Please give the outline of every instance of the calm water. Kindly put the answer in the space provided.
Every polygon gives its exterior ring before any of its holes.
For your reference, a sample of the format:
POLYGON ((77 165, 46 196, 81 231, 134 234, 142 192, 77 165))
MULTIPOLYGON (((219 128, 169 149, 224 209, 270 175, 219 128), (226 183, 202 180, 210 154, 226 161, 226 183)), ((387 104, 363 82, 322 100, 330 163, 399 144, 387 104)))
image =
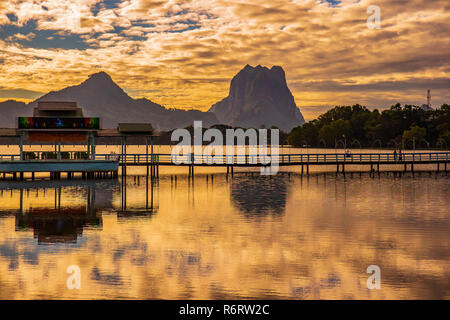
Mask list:
POLYGON ((273 177, 264 177, 251 173, 237 173, 232 177, 213 171, 188 179, 186 169, 175 175, 166 171, 155 184, 148 181, 145 176, 128 176, 126 180, 38 182, 0 182, 0 299, 44 298, 99 299, 105 298, 144 299, 242 299, 250 298, 325 299, 411 299, 450 299, 449 237, 450 233, 450 181, 447 176, 424 173, 400 178, 384 174, 372 178, 367 173, 342 176, 331 173, 300 176, 296 173, 282 173, 273 177), (368 290, 366 268, 374 264, 381 267, 381 290, 368 290), (79 265, 81 272, 81 290, 68 290, 66 268, 71 265, 79 265))

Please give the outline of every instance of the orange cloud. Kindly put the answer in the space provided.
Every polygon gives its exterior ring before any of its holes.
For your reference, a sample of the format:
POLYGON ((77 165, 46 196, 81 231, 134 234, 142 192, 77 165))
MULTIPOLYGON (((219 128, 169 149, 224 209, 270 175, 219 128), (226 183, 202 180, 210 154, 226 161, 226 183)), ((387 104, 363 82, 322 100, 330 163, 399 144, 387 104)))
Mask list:
POLYGON ((434 103, 438 104, 450 101, 450 93, 435 80, 450 78, 450 34, 450 10, 446 0, 429 1, 413 0, 409 1, 381 0, 376 2, 381 10, 381 30, 369 29, 365 23, 369 15, 366 11, 372 0, 344 0, 337 6, 314 0, 229 1, 217 0, 175 1, 125 0, 114 7, 96 6, 100 0, 80 0, 77 11, 70 7, 71 1, 10 1, 0 4, 0 25, 25 25, 27 21, 38 20, 35 42, 44 29, 71 35, 80 35, 87 47, 77 49, 37 48, 20 41, 12 42, 0 37, 0 81, 11 87, 44 92, 79 83, 90 73, 101 70, 106 71, 131 94, 147 97, 156 102, 169 106, 207 110, 210 106, 227 95, 230 78, 247 64, 258 65, 282 65, 286 72, 288 82, 300 108, 305 107, 306 118, 311 119, 326 107, 342 104, 362 103, 374 107, 387 107, 395 102, 423 104, 426 86, 432 89, 434 103), (17 17, 17 22, 11 22, 7 15, 13 11, 17 17), (76 23, 77 12, 81 12, 80 23, 76 23), (375 84, 369 89, 364 86, 375 84), (383 83, 392 85, 376 86, 383 83))

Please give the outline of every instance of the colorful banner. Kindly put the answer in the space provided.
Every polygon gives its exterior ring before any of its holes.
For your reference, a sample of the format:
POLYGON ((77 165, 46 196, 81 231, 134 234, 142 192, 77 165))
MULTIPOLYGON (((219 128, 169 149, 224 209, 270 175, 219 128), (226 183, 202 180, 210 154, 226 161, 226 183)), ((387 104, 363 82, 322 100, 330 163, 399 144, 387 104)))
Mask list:
POLYGON ((43 117, 18 117, 18 129, 66 129, 64 130, 72 129, 83 129, 100 130, 100 118, 75 118, 43 117))

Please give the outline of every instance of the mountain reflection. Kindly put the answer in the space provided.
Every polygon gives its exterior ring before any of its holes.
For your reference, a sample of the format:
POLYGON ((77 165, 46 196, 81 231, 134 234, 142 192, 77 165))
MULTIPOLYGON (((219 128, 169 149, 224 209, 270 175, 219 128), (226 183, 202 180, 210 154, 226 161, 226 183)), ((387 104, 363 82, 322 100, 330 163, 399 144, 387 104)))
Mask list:
POLYGON ((250 174, 246 174, 244 175, 239 175, 234 177, 231 183, 231 198, 234 205, 246 216, 251 218, 269 215, 284 215, 288 190, 286 178, 281 174, 274 176, 265 176, 250 174))

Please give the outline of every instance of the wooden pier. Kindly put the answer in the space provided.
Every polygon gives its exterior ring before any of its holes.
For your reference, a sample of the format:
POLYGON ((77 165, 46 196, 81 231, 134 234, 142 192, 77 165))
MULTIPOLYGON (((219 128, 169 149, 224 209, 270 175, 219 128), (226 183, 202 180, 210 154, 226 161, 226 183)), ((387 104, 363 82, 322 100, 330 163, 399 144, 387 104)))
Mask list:
MULTIPOLYGON (((389 166, 404 172, 409 171, 413 172, 417 170, 417 166, 422 165, 434 166, 436 172, 442 171, 447 172, 448 163, 450 162, 450 152, 408 152, 404 153, 400 156, 389 152, 382 152, 378 153, 357 153, 353 154, 337 153, 299 154, 282 154, 271 156, 260 157, 256 155, 215 156, 193 155, 176 156, 169 154, 122 154, 119 164, 126 173, 126 167, 141 166, 147 166, 147 171, 153 176, 159 176, 159 166, 187 166, 189 175, 194 175, 194 167, 226 167, 228 174, 234 174, 234 167, 267 167, 274 163, 280 167, 297 166, 300 168, 302 174, 309 174, 311 166, 336 166, 336 173, 345 173, 349 167, 362 166, 366 167, 371 172, 380 172, 383 166, 389 166)), ((98 154, 95 159, 101 159, 109 156, 98 154)))
MULTIPOLYGON (((283 154, 261 157, 254 155, 242 155, 213 157, 201 155, 176 156, 169 154, 124 154, 117 159, 117 155, 105 154, 95 154, 94 160, 20 160, 21 155, 0 155, 0 178, 10 173, 14 179, 23 179, 23 173, 30 173, 33 179, 36 172, 49 172, 51 179, 60 179, 62 173, 66 173, 69 180, 76 173, 81 173, 83 178, 114 178, 118 176, 118 168, 122 168, 122 174, 126 175, 127 167, 147 167, 147 176, 159 177, 159 166, 181 166, 188 167, 189 176, 195 175, 195 167, 223 167, 227 169, 227 174, 233 174, 235 168, 252 167, 267 167, 275 164, 281 167, 298 166, 301 173, 309 175, 311 166, 336 166, 336 173, 345 173, 348 168, 358 166, 362 172, 361 166, 366 167, 370 173, 380 172, 383 166, 389 166, 397 171, 406 172, 414 172, 419 165, 435 166, 431 171, 442 172, 447 172, 450 156, 450 152, 427 152, 413 153, 403 153, 401 158, 391 153, 361 153, 351 154, 337 153, 307 154, 283 154)), ((41 157, 37 152, 37 158, 41 157)))
POLYGON ((26 173, 27 173, 31 176, 31 180, 34 180, 36 173, 48 173, 51 180, 60 180, 65 173, 67 179, 73 179, 77 173, 83 178, 117 178, 119 165, 118 161, 104 160, 57 160, 53 161, 49 160, 41 161, 27 161, 23 160, 11 161, 6 161, 2 160, 0 155, 0 176, 4 181, 9 174, 13 180, 23 180, 26 173))

